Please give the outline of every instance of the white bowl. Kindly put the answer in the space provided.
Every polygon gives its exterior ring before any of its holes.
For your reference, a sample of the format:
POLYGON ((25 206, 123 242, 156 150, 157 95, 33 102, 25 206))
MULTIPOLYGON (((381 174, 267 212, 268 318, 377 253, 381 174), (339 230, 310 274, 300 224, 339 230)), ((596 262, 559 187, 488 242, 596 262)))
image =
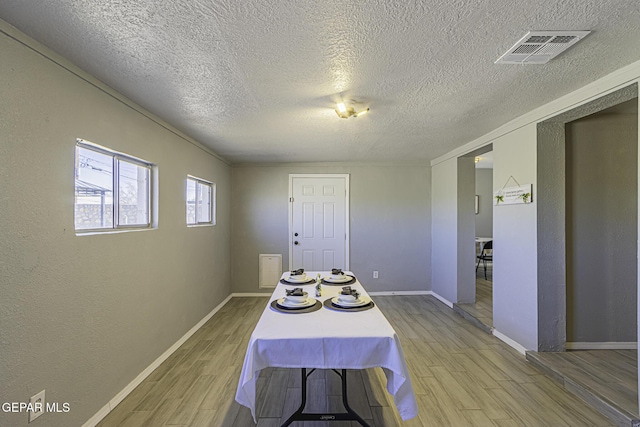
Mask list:
POLYGON ((304 281, 308 280, 306 273, 304 273, 300 275, 291 275, 289 276, 289 280, 298 281, 304 281))
POLYGON ((331 273, 330 278, 333 280, 342 280, 346 279, 346 276, 343 274, 336 275, 332 274, 331 273))
POLYGON ((295 303, 303 303, 307 301, 308 297, 308 292, 303 292, 303 295, 299 296, 289 295, 285 297, 286 300, 295 303))
POLYGON ((341 302, 345 302, 349 303, 354 302, 359 298, 359 294, 357 298, 356 296, 351 294, 347 295, 343 294, 339 294, 341 295, 338 295, 338 300, 341 302))

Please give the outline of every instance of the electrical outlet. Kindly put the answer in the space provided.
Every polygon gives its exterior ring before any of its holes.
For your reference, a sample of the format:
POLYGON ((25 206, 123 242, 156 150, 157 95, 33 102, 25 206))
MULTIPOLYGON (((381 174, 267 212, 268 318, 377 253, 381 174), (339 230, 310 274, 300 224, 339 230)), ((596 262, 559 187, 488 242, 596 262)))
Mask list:
POLYGON ((379 277, 379 272, 376 270, 374 270, 373 273, 373 278, 376 279, 379 277))
POLYGON ((28 412, 29 416, 28 422, 30 423, 36 419, 44 413, 45 403, 45 390, 43 390, 30 398, 30 402, 31 410, 28 412))

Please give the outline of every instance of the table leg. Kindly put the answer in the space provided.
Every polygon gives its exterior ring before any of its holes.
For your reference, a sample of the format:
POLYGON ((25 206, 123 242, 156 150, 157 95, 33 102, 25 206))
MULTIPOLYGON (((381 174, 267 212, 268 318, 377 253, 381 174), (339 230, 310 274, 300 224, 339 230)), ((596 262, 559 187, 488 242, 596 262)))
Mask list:
POLYGON ((335 370, 334 371, 341 377, 342 383, 342 390, 343 404, 348 414, 352 415, 354 417, 352 419, 359 422, 363 427, 369 427, 367 423, 354 411, 350 407, 348 403, 347 396, 347 373, 346 369, 342 369, 342 375, 335 370))
POLYGON ((302 389, 301 406, 287 420, 281 427, 286 427, 295 421, 335 421, 350 420, 357 421, 362 427, 370 427, 357 413, 350 408, 347 397, 347 370, 343 368, 341 373, 334 369, 334 372, 341 377, 342 387, 342 392, 343 404, 347 412, 341 413, 303 413, 306 403, 306 385, 308 377, 315 369, 312 369, 307 375, 306 368, 302 368, 301 371, 302 378, 301 391, 302 389))

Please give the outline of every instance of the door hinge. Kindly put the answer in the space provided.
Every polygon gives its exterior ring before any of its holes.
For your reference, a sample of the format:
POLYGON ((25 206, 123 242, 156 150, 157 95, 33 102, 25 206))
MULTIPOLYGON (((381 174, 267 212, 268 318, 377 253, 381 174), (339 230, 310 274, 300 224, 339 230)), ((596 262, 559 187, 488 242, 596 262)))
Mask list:
POLYGON ((292 197, 290 197, 289 200, 290 202, 294 202, 294 198, 292 197))

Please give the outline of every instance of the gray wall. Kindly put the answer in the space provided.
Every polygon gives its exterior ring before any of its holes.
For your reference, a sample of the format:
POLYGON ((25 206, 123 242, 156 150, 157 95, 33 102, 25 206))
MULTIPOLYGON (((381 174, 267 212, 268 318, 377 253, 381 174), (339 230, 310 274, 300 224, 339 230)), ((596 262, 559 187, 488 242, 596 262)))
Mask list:
POLYGON ((463 303, 474 303, 476 291, 475 286, 476 279, 475 274, 475 206, 474 200, 475 190, 475 165, 473 156, 457 158, 457 218, 457 291, 456 300, 450 302, 463 303))
POLYGON ((483 237, 491 237, 493 233, 493 169, 475 169, 475 182, 476 192, 475 194, 479 196, 479 209, 478 214, 475 215, 475 235, 483 237))
MULTIPOLYGON (((493 257, 494 261, 493 280, 493 314, 494 334, 515 343, 523 348, 536 350, 538 346, 538 327, 536 212, 535 206, 536 184, 536 124, 529 124, 492 140, 494 164, 493 175, 493 189, 500 189, 512 175, 522 184, 533 184, 534 203, 523 205, 504 205, 495 208, 493 214, 493 257)), ((459 245, 467 245, 467 238, 459 238, 458 221, 468 207, 459 205, 458 193, 466 188, 460 181, 463 177, 466 164, 458 162, 458 157, 451 157, 432 165, 432 288, 435 293, 452 303, 456 303, 460 298, 460 267, 466 265, 458 249, 459 245)))
POLYGON ((512 175, 522 185, 532 183, 533 203, 495 206, 494 210, 493 243, 493 323, 496 331, 508 337, 527 349, 538 350, 538 323, 537 235, 536 230, 537 217, 536 208, 537 187, 536 158, 537 136, 535 123, 522 127, 498 138, 493 141, 494 167, 494 189, 501 189, 512 175))
POLYGON ((431 228, 432 232, 432 289, 434 293, 451 303, 456 303, 458 298, 458 187, 458 163, 456 158, 452 158, 432 166, 432 196, 431 200, 432 216, 431 228))
POLYGON ((258 258, 260 253, 283 254, 283 271, 288 270, 288 186, 289 174, 312 173, 350 173, 350 269, 357 275, 368 291, 395 291, 430 290, 430 167, 423 165, 399 164, 335 164, 288 164, 265 166, 240 165, 232 168, 232 209, 233 215, 232 238, 232 275, 234 292, 266 292, 258 288, 258 258), (379 279, 372 279, 373 270, 379 270, 379 279))
POLYGON ((432 167, 432 244, 432 290, 436 295, 450 304, 471 302, 475 301, 475 243, 474 239, 475 227, 474 201, 475 187, 475 169, 472 156, 449 159, 432 167))
POLYGON ((567 341, 572 342, 636 342, 636 323, 637 261, 636 257, 637 221, 637 166, 638 120, 636 114, 602 114, 571 122, 566 125, 567 169, 567 341))
POLYGON ((534 197, 537 211, 537 238, 538 308, 538 351, 565 351, 566 342, 566 219, 565 126, 563 122, 555 122, 554 119, 537 124, 537 191, 534 197))
MULTIPOLYGON (((230 294, 230 168, 207 152, 118 99, 118 95, 42 47, 33 46, 71 69, 73 73, 12 38, 0 32, 0 86, 2 94, 0 106, 0 389, 2 402, 23 402, 45 388, 47 401, 70 403, 70 413, 44 414, 32 425, 81 426, 167 349, 230 294), (76 236, 74 230, 74 147, 77 136, 158 164, 159 189, 159 229, 106 235, 76 236), (217 183, 218 223, 215 227, 186 228, 185 213, 185 178, 189 173, 217 183)), ((27 414, 0 413, 0 426, 27 426, 27 414)), ((0 21, 0 30, 11 32, 26 44, 33 43, 0 21)))

